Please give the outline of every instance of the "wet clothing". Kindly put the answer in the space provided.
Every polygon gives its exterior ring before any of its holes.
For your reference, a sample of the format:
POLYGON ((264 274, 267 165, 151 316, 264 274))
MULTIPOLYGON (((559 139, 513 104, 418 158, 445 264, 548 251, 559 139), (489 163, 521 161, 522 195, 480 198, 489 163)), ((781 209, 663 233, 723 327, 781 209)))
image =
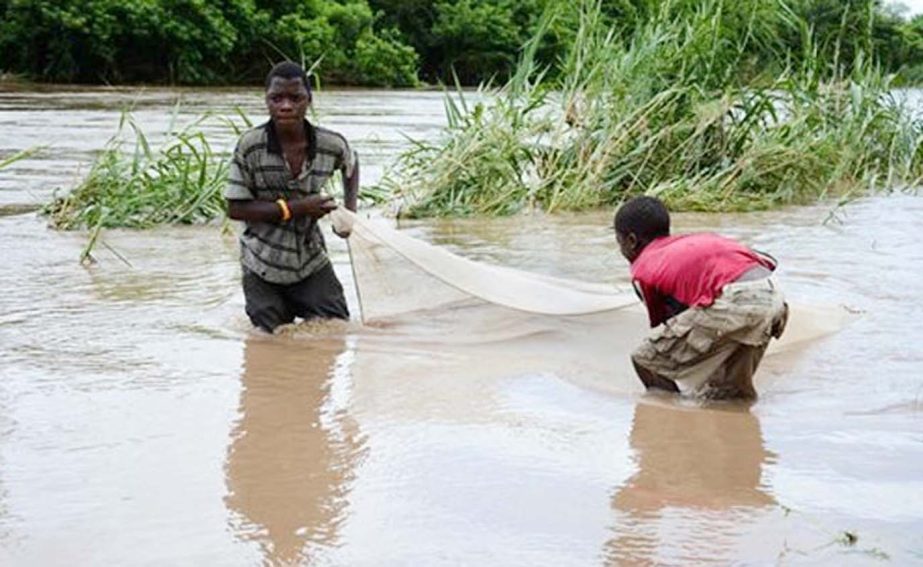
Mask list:
POLYGON ((770 276, 760 279, 736 282, 724 285, 711 304, 703 307, 693 307, 671 318, 653 330, 632 355, 633 362, 638 366, 675 382, 682 393, 705 399, 751 399, 757 397, 751 380, 772 337, 780 337, 787 321, 787 306, 776 282, 770 276))
POLYGON ((332 266, 329 262, 305 279, 294 284, 287 285, 268 282, 245 267, 243 271, 242 283, 246 302, 246 312, 253 325, 272 333, 280 325, 293 322, 296 316, 304 319, 317 318, 334 318, 349 319, 349 313, 342 286, 335 274, 332 266))
POLYGON ((775 263, 733 240, 709 233, 697 233, 684 235, 661 237, 649 243, 631 265, 632 278, 647 307, 651 326, 655 327, 689 307, 704 307, 712 304, 724 286, 755 266, 761 265, 773 271, 775 263))
MULTIPOLYGON (((247 222, 240 238, 246 311, 254 325, 271 332, 279 325, 292 322, 295 317, 349 318, 349 314, 341 284, 337 279, 327 254, 324 239, 316 220, 310 217, 299 217, 286 222, 247 222)), ((355 154, 340 134, 304 122, 306 138, 305 161, 298 176, 294 176, 285 158, 272 120, 244 133, 239 140, 231 162, 225 197, 230 200, 262 200, 295 199, 320 192, 335 171, 340 170, 346 178, 352 176, 356 161, 355 154)))
MULTIPOLYGON (((262 200, 293 199, 319 193, 335 171, 342 170, 345 176, 351 176, 356 162, 355 154, 340 134, 304 122, 306 137, 306 159, 298 176, 293 175, 286 160, 271 120, 244 133, 237 144, 231 163, 225 198, 232 200, 262 200)), ((242 265, 268 282, 278 284, 293 284, 301 281, 329 264, 324 240, 315 218, 302 217, 286 222, 248 222, 240 238, 242 265)))

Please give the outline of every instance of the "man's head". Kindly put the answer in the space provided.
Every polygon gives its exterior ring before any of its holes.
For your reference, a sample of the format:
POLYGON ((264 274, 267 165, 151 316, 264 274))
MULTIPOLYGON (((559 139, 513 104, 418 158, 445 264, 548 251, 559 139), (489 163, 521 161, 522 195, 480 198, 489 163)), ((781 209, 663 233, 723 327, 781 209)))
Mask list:
POLYGON ((614 225, 617 240, 622 254, 629 262, 633 262, 647 245, 653 240, 670 234, 670 216, 663 202, 655 197, 645 196, 640 196, 631 199, 624 203, 615 214, 614 225))
POLYGON ((303 68, 299 65, 290 61, 286 61, 277 64, 271 69, 266 78, 266 103, 271 117, 276 124, 284 125, 294 123, 301 123, 311 102, 310 82, 303 68))

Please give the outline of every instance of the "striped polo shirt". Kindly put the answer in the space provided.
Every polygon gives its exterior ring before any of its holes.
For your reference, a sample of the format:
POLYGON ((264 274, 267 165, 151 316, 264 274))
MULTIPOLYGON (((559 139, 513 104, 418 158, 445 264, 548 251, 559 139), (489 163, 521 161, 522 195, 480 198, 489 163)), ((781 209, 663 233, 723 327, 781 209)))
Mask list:
MULTIPOLYGON (((345 176, 351 176, 355 162, 355 156, 344 137, 335 132, 304 122, 306 131, 306 160, 298 177, 293 175, 285 159, 272 120, 244 133, 239 140, 232 158, 225 198, 232 200, 254 200, 275 201, 279 199, 293 199, 319 193, 335 170, 341 170, 345 176)), ((291 284, 301 281, 329 263, 323 236, 315 219, 301 216, 288 222, 248 222, 240 237, 242 266, 267 281, 279 284, 291 284)))

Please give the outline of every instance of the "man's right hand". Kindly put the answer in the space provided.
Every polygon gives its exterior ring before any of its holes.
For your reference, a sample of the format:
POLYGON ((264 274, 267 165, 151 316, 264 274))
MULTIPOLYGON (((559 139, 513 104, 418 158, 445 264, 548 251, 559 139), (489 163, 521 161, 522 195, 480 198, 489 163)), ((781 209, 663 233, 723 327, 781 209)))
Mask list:
POLYGON ((338 205, 332 196, 326 195, 314 194, 303 198, 289 201, 289 206, 292 212, 293 217, 301 217, 308 216, 316 219, 324 216, 336 209, 338 205))

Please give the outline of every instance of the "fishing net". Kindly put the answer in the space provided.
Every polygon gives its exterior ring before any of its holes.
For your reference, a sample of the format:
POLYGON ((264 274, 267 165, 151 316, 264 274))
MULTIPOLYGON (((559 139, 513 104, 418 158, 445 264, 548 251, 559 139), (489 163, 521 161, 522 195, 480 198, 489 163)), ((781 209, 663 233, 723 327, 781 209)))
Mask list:
MULTIPOLYGON (((335 228, 350 230, 349 249, 362 320, 368 325, 395 325, 412 322, 417 325, 430 325, 431 331, 470 337, 474 334, 480 343, 509 338, 554 334, 557 340, 550 344, 562 344, 559 339, 566 339, 570 349, 579 344, 596 343, 604 352, 623 351, 626 356, 647 331, 647 317, 633 290, 537 274, 473 261, 395 230, 385 221, 362 218, 341 207, 330 216, 335 228)), ((845 324, 849 314, 841 307, 793 305, 788 327, 781 341, 773 341, 770 352, 777 352, 836 331, 845 324)))
POLYGON ((580 316, 626 308, 638 302, 633 292, 617 290, 611 286, 553 277, 472 261, 393 229, 384 222, 364 219, 342 208, 335 212, 332 219, 335 225, 352 229, 349 244, 352 265, 363 321, 369 323, 414 313, 491 306, 539 315, 560 316, 580 316))

